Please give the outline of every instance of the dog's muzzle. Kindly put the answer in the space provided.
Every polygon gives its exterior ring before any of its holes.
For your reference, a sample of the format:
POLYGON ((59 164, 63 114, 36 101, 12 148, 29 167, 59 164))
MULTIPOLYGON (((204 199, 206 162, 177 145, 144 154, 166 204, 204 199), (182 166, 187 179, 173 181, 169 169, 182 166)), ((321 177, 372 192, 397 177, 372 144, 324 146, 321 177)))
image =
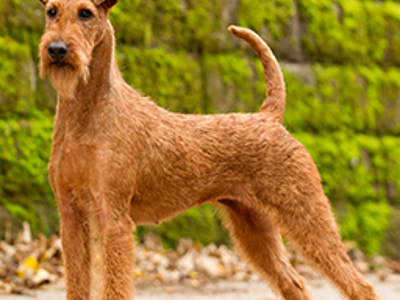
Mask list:
POLYGON ((59 42, 53 42, 49 45, 48 50, 48 52, 51 58, 56 61, 61 61, 66 55, 68 51, 68 49, 65 43, 61 41, 57 41, 59 42))

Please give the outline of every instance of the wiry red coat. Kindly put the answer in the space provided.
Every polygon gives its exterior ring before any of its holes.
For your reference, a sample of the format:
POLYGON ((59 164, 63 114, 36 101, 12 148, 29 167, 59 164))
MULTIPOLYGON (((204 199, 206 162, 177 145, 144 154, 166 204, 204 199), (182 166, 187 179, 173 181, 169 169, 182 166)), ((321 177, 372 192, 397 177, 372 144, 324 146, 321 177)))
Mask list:
POLYGON ((249 42, 260 58, 265 70, 268 95, 259 112, 251 114, 187 115, 171 113, 143 97, 125 83, 119 72, 114 56, 114 33, 108 18, 108 12, 117 0, 42 0, 47 11, 54 9, 57 16, 47 18, 46 30, 40 44, 41 76, 49 72, 51 81, 59 94, 50 165, 51 182, 58 202, 61 219, 61 229, 66 269, 67 300, 98 299, 131 299, 134 291, 133 276, 133 256, 134 244, 132 233, 135 224, 158 223, 192 207, 206 203, 217 203, 226 213, 226 224, 240 253, 273 288, 287 300, 312 299, 303 279, 297 274, 285 256, 281 233, 299 248, 307 259, 333 282, 349 300, 378 300, 375 291, 354 268, 343 247, 329 204, 322 190, 318 171, 306 149, 288 133, 282 125, 285 102, 285 91, 282 73, 276 60, 266 44, 252 31, 237 27, 230 27, 231 33, 249 42), (64 43, 69 51, 62 60, 56 60, 49 55, 49 46, 55 41, 64 43), (84 8, 94 15, 86 20, 78 16, 84 8), (98 265, 97 256, 101 257, 102 264, 98 265), (97 266, 97 271, 90 271, 97 266))

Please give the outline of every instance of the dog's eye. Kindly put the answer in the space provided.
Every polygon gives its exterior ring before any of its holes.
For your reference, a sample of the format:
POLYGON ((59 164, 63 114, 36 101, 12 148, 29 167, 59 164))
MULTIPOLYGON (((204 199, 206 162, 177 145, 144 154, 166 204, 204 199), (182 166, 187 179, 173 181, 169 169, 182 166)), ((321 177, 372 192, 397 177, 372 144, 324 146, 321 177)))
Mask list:
POLYGON ((49 18, 53 19, 55 18, 57 14, 57 10, 55 9, 51 9, 47 11, 47 14, 49 18))
POLYGON ((93 14, 90 10, 84 9, 79 12, 79 18, 82 20, 86 20, 90 19, 93 15, 93 14))

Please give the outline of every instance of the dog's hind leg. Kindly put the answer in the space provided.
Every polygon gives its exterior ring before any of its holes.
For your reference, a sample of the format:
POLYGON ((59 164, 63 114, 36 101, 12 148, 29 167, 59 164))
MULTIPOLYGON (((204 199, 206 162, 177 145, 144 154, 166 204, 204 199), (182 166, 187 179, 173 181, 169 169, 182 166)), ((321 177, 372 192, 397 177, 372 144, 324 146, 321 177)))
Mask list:
POLYGON ((379 299, 373 287, 365 281, 361 274, 355 269, 345 250, 328 201, 321 189, 320 191, 313 194, 303 195, 298 189, 296 193, 291 193, 287 191, 280 198, 276 197, 271 206, 267 205, 268 211, 272 213, 273 219, 281 230, 282 234, 300 250, 305 258, 307 259, 333 282, 348 299, 355 300, 375 300, 379 299))
POLYGON ((280 234, 273 228, 271 223, 267 216, 259 211, 246 205, 235 201, 225 200, 220 202, 222 210, 226 211, 225 215, 226 219, 225 222, 236 247, 243 259, 247 261, 262 278, 271 284, 271 288, 277 293, 281 294, 285 300, 310 300, 311 299, 308 289, 304 280, 293 268, 285 255, 285 251, 280 234))
POLYGON ((264 203, 269 215, 284 236, 298 248, 307 259, 333 282, 348 299, 355 300, 375 300, 379 299, 373 287, 365 281, 361 274, 355 269, 345 250, 327 198, 325 196, 319 183, 318 173, 305 171, 306 167, 295 169, 302 170, 301 174, 296 174, 295 178, 291 178, 290 168, 287 166, 288 176, 284 176, 286 184, 278 187, 271 196, 269 191, 265 191, 264 203))

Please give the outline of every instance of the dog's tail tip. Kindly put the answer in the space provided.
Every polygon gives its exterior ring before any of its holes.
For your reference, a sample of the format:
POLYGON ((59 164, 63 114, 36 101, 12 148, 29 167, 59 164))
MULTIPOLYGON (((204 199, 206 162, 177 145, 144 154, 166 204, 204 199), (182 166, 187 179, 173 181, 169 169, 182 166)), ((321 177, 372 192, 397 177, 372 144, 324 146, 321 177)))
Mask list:
POLYGON ((236 35, 237 31, 241 29, 242 28, 234 25, 230 25, 229 27, 228 25, 228 30, 234 35, 236 35))
POLYGON ((241 27, 234 25, 230 25, 228 28, 231 34, 237 37, 245 40, 248 41, 250 37, 257 37, 257 34, 251 30, 246 28, 241 27))

